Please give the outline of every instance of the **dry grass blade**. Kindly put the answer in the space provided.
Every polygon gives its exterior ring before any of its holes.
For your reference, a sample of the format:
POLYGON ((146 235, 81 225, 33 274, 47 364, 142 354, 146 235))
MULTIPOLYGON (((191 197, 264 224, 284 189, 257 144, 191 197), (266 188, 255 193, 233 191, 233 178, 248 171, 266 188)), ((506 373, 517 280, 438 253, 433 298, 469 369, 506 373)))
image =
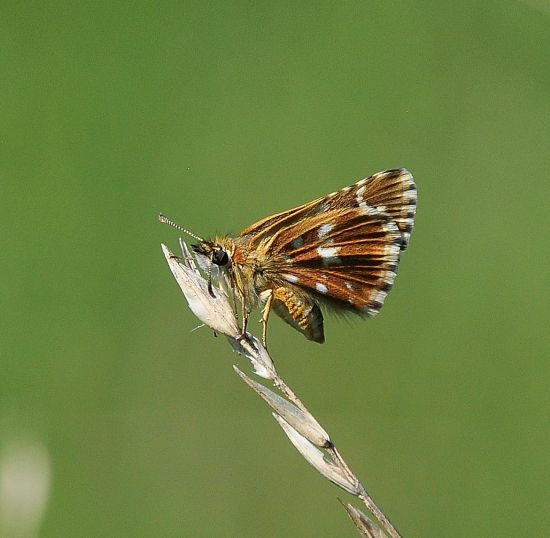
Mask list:
POLYGON ((274 413, 273 415, 292 443, 307 461, 324 476, 332 482, 353 495, 358 495, 360 491, 358 481, 350 480, 348 476, 342 472, 341 468, 327 460, 324 453, 320 450, 297 431, 281 417, 274 413))
POLYGON ((204 323, 219 333, 235 338, 240 335, 240 330, 232 307, 226 294, 220 288, 215 288, 215 299, 210 295, 207 282, 199 273, 188 251, 184 251, 184 257, 180 258, 174 255, 165 245, 161 245, 164 254, 169 266, 193 313, 204 323))
POLYGON ((272 409, 300 434, 313 444, 319 447, 326 448, 332 444, 327 433, 321 427, 318 423, 296 406, 261 384, 254 381, 244 374, 238 367, 234 366, 236 372, 256 393, 270 405, 272 409))
POLYGON ((365 514, 361 511, 354 507, 349 503, 345 503, 340 500, 341 503, 359 532, 363 536, 367 538, 387 538, 386 534, 365 514))

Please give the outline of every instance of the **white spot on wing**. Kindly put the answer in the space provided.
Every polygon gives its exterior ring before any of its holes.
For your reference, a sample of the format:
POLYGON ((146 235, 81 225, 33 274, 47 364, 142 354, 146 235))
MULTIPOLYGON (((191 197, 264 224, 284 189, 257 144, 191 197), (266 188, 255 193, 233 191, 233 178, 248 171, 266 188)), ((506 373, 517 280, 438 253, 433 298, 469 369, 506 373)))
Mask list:
POLYGON ((319 239, 323 239, 327 234, 329 234, 333 227, 331 224, 324 224, 319 228, 318 233, 318 237, 319 239))
POLYGON ((315 285, 317 291, 324 294, 328 293, 328 289, 326 285, 320 283, 316 283, 316 287, 315 285))
POLYGON ((317 251, 319 255, 322 259, 324 265, 337 264, 342 263, 340 259, 337 255, 341 247, 318 247, 317 251))
POLYGON ((357 190, 356 195, 356 200, 360 208, 361 206, 362 208, 362 204, 366 204, 363 199, 363 195, 366 189, 366 187, 364 186, 362 186, 357 190))
POLYGON ((289 282, 294 283, 298 282, 299 280, 299 278, 297 276, 289 274, 282 274, 283 278, 289 282))
POLYGON ((386 256, 392 259, 396 258, 399 254, 401 249, 399 244, 395 244, 393 243, 385 246, 384 252, 385 256, 386 256))
POLYGON ((336 256, 338 252, 340 249, 340 247, 321 247, 317 248, 317 250, 318 254, 323 258, 330 258, 336 256))
POLYGON ((379 215, 379 211, 375 208, 371 206, 370 206, 365 202, 363 201, 359 203, 359 208, 363 210, 364 213, 368 216, 375 215, 379 215))
POLYGON ((383 304, 387 295, 387 293, 381 290, 377 290, 374 294, 373 297, 374 301, 379 302, 377 303, 383 304))
POLYGON ((350 290, 351 290, 353 286, 352 285, 350 282, 346 282, 345 284, 347 289, 350 290))

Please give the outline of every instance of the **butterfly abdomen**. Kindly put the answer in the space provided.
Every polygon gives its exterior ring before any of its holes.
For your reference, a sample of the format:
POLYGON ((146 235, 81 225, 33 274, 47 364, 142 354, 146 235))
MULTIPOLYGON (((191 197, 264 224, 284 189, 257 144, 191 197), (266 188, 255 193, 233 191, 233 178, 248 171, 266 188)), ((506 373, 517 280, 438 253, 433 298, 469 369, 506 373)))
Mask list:
POLYGON ((320 343, 324 342, 324 336, 323 317, 319 306, 305 297, 301 297, 289 287, 279 287, 273 290, 273 307, 276 313, 286 322, 305 336, 310 340, 320 343))

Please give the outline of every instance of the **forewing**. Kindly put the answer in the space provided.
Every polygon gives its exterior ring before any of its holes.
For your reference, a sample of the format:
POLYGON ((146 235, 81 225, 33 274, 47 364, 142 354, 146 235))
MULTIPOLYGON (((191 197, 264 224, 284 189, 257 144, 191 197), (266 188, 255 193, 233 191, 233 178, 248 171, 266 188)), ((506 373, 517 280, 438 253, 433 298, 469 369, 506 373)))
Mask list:
POLYGON ((402 238, 401 250, 406 250, 414 224, 417 197, 415 184, 412 174, 405 169, 401 168, 380 172, 357 182, 357 183, 298 207, 266 218, 248 227, 241 233, 241 237, 246 236, 252 246, 256 246, 261 242, 283 230, 307 218, 337 210, 356 208, 366 210, 373 208, 387 215, 396 225, 402 238))

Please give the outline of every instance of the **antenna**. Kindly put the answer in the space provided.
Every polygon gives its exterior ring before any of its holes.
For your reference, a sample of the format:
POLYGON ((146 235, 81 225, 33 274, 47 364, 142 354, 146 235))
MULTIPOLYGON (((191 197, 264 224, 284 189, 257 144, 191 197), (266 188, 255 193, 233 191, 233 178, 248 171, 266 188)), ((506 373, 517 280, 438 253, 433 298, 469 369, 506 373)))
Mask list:
POLYGON ((204 240, 181 226, 177 224, 162 214, 159 214, 159 221, 166 224, 171 226, 187 234, 193 238, 201 242, 204 242, 204 240))

